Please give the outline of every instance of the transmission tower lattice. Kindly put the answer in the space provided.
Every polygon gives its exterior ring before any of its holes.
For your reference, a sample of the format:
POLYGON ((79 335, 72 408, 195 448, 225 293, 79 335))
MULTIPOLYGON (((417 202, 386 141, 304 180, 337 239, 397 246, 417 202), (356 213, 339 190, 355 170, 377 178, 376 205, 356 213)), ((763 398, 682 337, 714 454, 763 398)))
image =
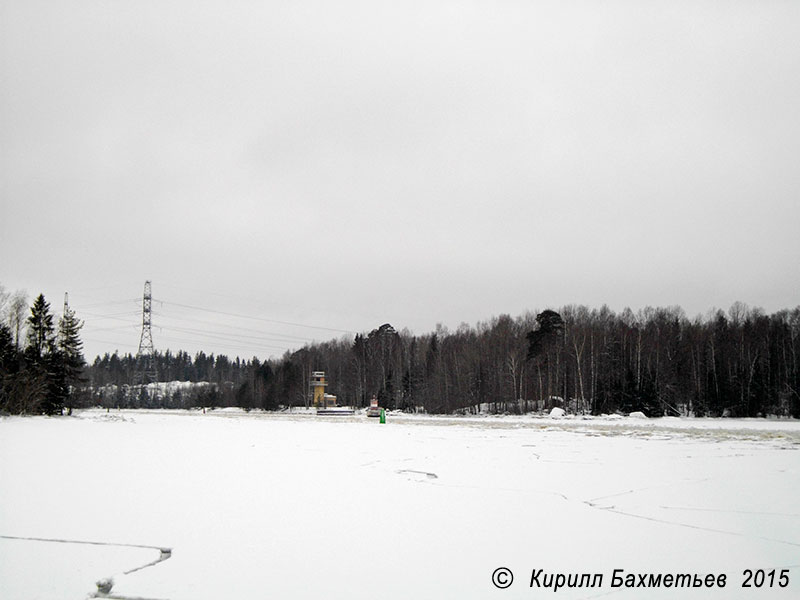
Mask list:
POLYGON ((135 384, 144 384, 158 381, 158 379, 154 356, 154 348, 151 327, 151 307, 152 303, 151 282, 147 280, 144 285, 142 330, 137 355, 137 370, 135 380, 135 384))

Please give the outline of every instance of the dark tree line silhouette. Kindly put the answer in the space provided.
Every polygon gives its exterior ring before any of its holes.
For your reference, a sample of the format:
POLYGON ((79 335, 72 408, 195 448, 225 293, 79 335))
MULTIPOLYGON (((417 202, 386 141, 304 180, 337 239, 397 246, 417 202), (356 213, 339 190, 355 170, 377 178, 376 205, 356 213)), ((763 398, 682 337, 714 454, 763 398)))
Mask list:
POLYGON ((24 297, 18 293, 9 303, 9 295, 0 287, 0 373, 0 412, 19 414, 61 414, 65 409, 69 412, 82 403, 81 389, 84 360, 79 333, 82 325, 72 310, 66 305, 60 318, 56 320, 50 309, 50 305, 41 293, 35 300, 26 319, 24 319, 24 297), (23 329, 27 335, 23 338, 23 329))
POLYGON ((574 305, 513 318, 505 314, 474 326, 462 325, 453 332, 439 325, 435 332, 419 336, 385 323, 366 334, 310 345, 270 361, 232 359, 222 355, 156 353, 155 359, 161 380, 209 382, 190 397, 157 399, 120 390, 131 381, 136 362, 132 355, 106 354, 97 358, 84 374, 98 400, 110 405, 123 405, 237 406, 268 409, 308 405, 311 371, 326 371, 332 394, 342 403, 363 408, 374 395, 385 408, 436 413, 543 411, 558 405, 572 412, 592 414, 641 411, 650 416, 673 415, 721 416, 800 415, 800 307, 771 314, 736 303, 726 312, 720 310, 690 320, 679 307, 625 310, 618 314, 606 307, 595 309, 574 305), (109 385, 117 386, 116 396, 108 393, 109 385))

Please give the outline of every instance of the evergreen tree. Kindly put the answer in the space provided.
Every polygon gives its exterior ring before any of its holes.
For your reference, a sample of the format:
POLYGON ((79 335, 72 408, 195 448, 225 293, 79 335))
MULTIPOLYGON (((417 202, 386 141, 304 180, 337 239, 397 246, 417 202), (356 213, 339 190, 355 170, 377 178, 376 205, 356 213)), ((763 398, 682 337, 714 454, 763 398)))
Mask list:
POLYGON ((66 306, 64 314, 59 321, 57 344, 60 374, 64 384, 64 399, 70 415, 74 406, 78 384, 81 380, 81 376, 85 365, 85 361, 82 351, 83 344, 79 336, 80 330, 84 324, 78 319, 72 309, 66 306))
POLYGON ((10 328, 5 323, 0 323, 0 375, 10 371, 16 366, 17 359, 17 355, 14 343, 13 334, 10 328))
POLYGON ((31 313, 27 320, 28 330, 28 336, 27 345, 25 351, 26 357, 32 364, 41 364, 46 356, 56 351, 56 341, 52 315, 50 311, 50 305, 46 301, 42 293, 36 299, 31 309, 31 313))
POLYGON ((527 338, 529 344, 527 357, 529 360, 537 358, 543 353, 547 351, 549 345, 557 342, 564 329, 564 322, 559 313, 548 309, 537 315, 536 320, 539 327, 535 330, 528 333, 527 338))
POLYGON ((0 323, 0 411, 7 412, 13 412, 12 407, 10 405, 11 399, 9 395, 9 391, 11 386, 11 374, 16 371, 17 355, 14 344, 13 335, 10 329, 4 323, 0 323))
POLYGON ((57 348, 53 316, 50 312, 50 305, 46 301, 43 294, 39 294, 31 309, 31 313, 27 320, 28 330, 28 336, 25 354, 27 369, 33 377, 44 381, 44 396, 39 404, 40 408, 47 414, 59 414, 62 410, 65 392, 65 386, 59 366, 59 353, 57 348))

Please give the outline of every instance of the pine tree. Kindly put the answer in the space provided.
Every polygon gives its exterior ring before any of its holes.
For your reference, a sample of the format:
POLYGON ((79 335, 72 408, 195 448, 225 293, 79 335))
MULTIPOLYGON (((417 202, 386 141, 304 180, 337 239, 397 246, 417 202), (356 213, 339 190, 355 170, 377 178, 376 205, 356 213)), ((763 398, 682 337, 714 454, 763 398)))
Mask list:
POLYGON ((76 394, 76 386, 80 381, 85 364, 85 360, 82 351, 83 344, 79 336, 80 329, 83 327, 83 323, 76 316, 73 310, 65 305, 65 312, 59 321, 57 343, 60 375, 64 385, 64 399, 70 415, 74 406, 76 394))
POLYGON ((537 315, 536 320, 538 324, 538 329, 532 331, 527 334, 527 339, 529 344, 527 356, 529 360, 537 358, 547 351, 548 347, 553 343, 557 342, 564 330, 564 322, 559 313, 548 309, 537 315))

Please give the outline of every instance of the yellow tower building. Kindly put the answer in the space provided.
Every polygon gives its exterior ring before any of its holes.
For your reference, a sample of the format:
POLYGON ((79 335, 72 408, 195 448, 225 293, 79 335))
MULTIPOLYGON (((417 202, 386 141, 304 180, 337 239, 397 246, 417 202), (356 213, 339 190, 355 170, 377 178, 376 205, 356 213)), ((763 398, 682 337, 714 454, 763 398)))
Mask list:
POLYGON ((310 384, 312 389, 312 397, 313 407, 316 408, 316 414, 321 415, 354 415, 354 409, 347 407, 340 407, 337 403, 337 396, 325 393, 325 389, 327 385, 327 380, 323 371, 316 371, 311 374, 310 384))
POLYGON ((319 371, 312 372, 311 383, 313 394, 313 407, 325 407, 325 390, 327 383, 326 384, 325 372, 319 371))

